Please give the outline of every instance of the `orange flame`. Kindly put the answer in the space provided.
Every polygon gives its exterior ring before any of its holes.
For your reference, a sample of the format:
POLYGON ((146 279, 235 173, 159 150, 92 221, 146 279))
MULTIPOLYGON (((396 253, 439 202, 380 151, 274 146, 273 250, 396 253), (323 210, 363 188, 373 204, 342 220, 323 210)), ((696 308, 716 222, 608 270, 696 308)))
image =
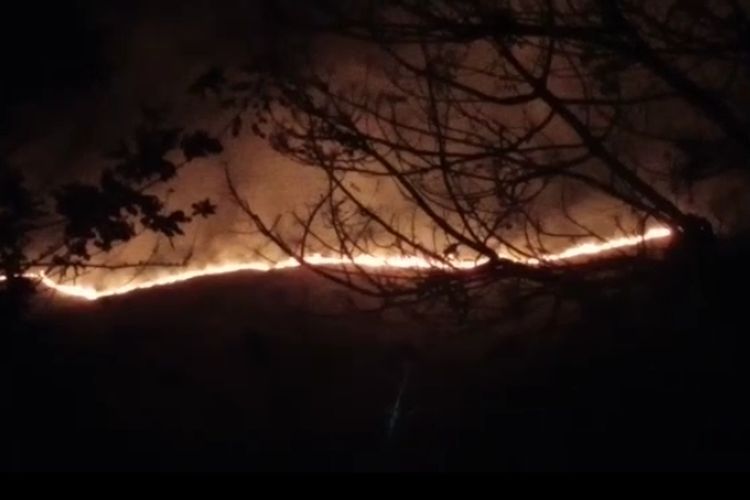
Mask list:
MULTIPOLYGON (((300 267, 300 263, 292 257, 275 263, 261 262, 236 262, 212 265, 199 269, 188 269, 169 275, 146 281, 100 289, 89 286, 59 283, 42 273, 29 273, 28 277, 39 280, 43 285, 65 296, 94 301, 102 298, 126 294, 131 292, 174 284, 205 276, 211 276, 251 270, 261 272, 300 267)), ((448 263, 436 262, 417 256, 387 256, 359 255, 351 259, 312 254, 305 258, 305 263, 314 266, 339 266, 354 265, 371 269, 429 269, 433 268, 454 269, 470 269, 480 265, 487 260, 453 260, 448 263)), ((594 256, 637 246, 646 242, 668 238, 671 234, 670 229, 663 227, 649 229, 644 235, 620 237, 603 242, 585 243, 573 246, 558 253, 550 254, 537 258, 524 258, 501 253, 500 257, 530 265, 539 265, 546 262, 558 262, 586 256, 594 256)), ((0 276, 0 282, 7 278, 0 276)))

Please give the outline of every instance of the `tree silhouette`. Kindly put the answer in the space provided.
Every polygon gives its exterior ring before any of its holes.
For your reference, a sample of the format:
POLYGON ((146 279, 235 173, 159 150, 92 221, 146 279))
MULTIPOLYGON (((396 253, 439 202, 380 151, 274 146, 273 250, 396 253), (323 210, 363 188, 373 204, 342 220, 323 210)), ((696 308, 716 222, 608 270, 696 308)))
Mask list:
MULTIPOLYGON (((313 54, 295 53, 302 62, 292 71, 275 61, 260 60, 242 69, 241 76, 230 78, 213 68, 205 86, 225 98, 233 97, 234 135, 245 119, 255 133, 288 158, 317 169, 326 178, 324 191, 307 211, 270 223, 233 189, 234 196, 261 231, 288 254, 302 261, 310 252, 319 251, 348 257, 363 253, 415 254, 434 261, 435 269, 407 276, 356 269, 316 271, 365 293, 385 297, 419 297, 437 291, 457 298, 496 282, 511 280, 547 285, 581 269, 549 264, 529 268, 504 258, 498 252, 530 259, 572 242, 611 235, 614 229, 636 233, 651 223, 669 226, 678 234, 712 232, 707 221, 687 211, 679 193, 701 180, 734 169, 746 169, 750 142, 746 120, 749 49, 747 4, 735 0, 651 2, 640 0, 418 2, 410 0, 384 0, 346 4, 320 2, 309 8, 274 2, 276 15, 293 25, 335 38, 334 47, 343 54, 336 68, 326 67, 313 54), (613 213, 606 228, 574 207, 579 200, 595 200, 594 211, 613 213), (487 260, 478 270, 445 273, 456 257, 487 260)), ((711 237, 675 237, 678 242, 711 241, 711 237)))
POLYGON ((193 203, 189 213, 180 209, 170 209, 154 190, 174 179, 179 170, 195 159, 217 154, 224 150, 220 142, 201 129, 190 132, 163 126, 163 118, 152 113, 145 113, 145 118, 132 137, 106 156, 107 163, 101 170, 96 182, 67 182, 44 191, 31 190, 26 185, 23 175, 6 161, 0 167, 0 274, 3 278, 0 290, 3 317, 12 319, 20 313, 34 288, 33 275, 43 272, 47 275, 69 276, 71 272, 92 267, 115 268, 155 265, 176 265, 180 263, 139 262, 103 264, 95 258, 143 233, 151 233, 173 238, 183 234, 183 228, 195 217, 209 217, 217 208, 207 199, 193 203))

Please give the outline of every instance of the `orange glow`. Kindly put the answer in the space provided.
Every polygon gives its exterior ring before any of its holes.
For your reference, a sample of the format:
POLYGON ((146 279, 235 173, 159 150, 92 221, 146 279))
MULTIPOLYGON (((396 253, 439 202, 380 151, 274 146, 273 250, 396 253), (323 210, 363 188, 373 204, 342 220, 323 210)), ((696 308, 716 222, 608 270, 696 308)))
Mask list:
MULTIPOLYGON (((107 297, 122 295, 135 291, 170 285, 204 276, 211 276, 251 270, 261 272, 300 267, 301 265, 296 259, 290 258, 273 263, 260 261, 252 262, 234 262, 208 266, 200 269, 187 269, 159 278, 107 288, 98 289, 89 286, 59 283, 42 273, 32 273, 27 276, 38 280, 47 287, 63 295, 92 301, 107 297)), ((314 266, 345 266, 353 264, 367 269, 428 269, 432 268, 453 269, 471 269, 487 261, 485 260, 451 260, 449 264, 436 262, 418 256, 387 256, 359 255, 352 260, 345 258, 325 256, 318 254, 311 254, 305 258, 305 263, 314 266)), ((565 261, 580 257, 601 255, 615 250, 635 247, 649 241, 665 239, 672 234, 668 228, 651 228, 641 236, 620 237, 603 242, 582 243, 557 253, 547 255, 537 258, 523 258, 501 253, 500 257, 530 265, 540 265, 541 263, 565 261)), ((0 277, 0 281, 4 281, 6 277, 0 277)))

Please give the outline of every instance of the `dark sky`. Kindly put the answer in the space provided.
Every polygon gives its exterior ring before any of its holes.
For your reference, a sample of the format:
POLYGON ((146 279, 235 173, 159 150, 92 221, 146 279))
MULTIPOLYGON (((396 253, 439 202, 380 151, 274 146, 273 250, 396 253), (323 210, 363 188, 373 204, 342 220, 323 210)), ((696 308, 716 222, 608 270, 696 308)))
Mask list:
POLYGON ((5 7, 0 23, 3 70, 2 91, 0 95, 0 127, 5 138, 3 147, 33 138, 58 125, 53 113, 90 117, 91 110, 81 110, 95 95, 110 106, 109 110, 99 109, 100 114, 113 113, 116 121, 123 107, 132 107, 135 101, 159 100, 184 89, 188 80, 201 66, 237 60, 256 50, 270 50, 281 33, 263 0, 235 0, 212 2, 203 0, 104 2, 80 0, 73 2, 14 2, 5 7))
POLYGON ((30 102, 43 103, 53 102, 79 92, 84 92, 93 86, 106 81, 111 74, 111 64, 108 60, 104 45, 106 34, 103 26, 97 23, 95 10, 81 2, 65 5, 61 3, 38 4, 31 2, 14 3, 4 9, 1 29, 4 72, 2 97, 5 110, 30 102))

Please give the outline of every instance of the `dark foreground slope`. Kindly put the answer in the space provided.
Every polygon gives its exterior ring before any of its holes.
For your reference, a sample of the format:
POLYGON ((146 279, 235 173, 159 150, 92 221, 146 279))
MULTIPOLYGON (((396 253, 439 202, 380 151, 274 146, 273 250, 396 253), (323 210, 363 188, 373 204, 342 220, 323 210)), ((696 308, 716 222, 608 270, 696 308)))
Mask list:
POLYGON ((3 468, 14 470, 308 470, 599 470, 750 469, 750 414, 745 404, 748 378, 747 299, 748 267, 742 251, 724 251, 711 272, 710 292, 695 289, 691 270, 670 270, 629 278, 639 285, 637 293, 592 294, 573 319, 536 333, 440 321, 417 324, 360 313, 327 318, 305 313, 305 305, 317 300, 340 300, 327 286, 300 272, 213 278, 94 303, 50 307, 35 324, 11 338, 4 382, 11 384, 5 410, 3 468))

